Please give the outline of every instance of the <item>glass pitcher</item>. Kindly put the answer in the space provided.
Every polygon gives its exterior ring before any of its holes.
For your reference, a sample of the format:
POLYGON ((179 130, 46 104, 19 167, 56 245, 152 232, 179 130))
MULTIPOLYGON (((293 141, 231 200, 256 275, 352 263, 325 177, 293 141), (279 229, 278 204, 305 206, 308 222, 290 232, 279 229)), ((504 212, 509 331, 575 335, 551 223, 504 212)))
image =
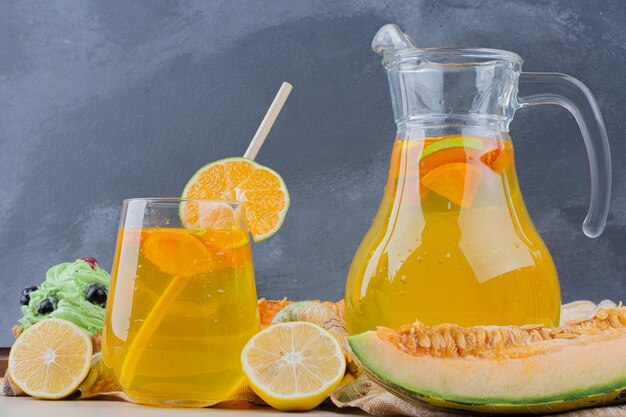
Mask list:
POLYGON ((396 25, 385 25, 375 37, 371 47, 383 57, 383 64, 387 71, 397 130, 388 177, 380 207, 368 232, 357 250, 348 275, 345 299, 348 330, 353 334, 383 326, 395 327, 418 320, 430 325, 447 322, 463 325, 519 325, 533 323, 555 326, 559 323, 560 291, 557 273, 551 255, 531 221, 521 194, 515 170, 514 148, 507 130, 516 109, 537 104, 560 104, 575 116, 583 135, 591 168, 591 204, 582 229, 588 237, 601 235, 607 218, 610 195, 611 169, 608 139, 598 106, 588 89, 579 81, 567 75, 555 73, 521 73, 522 60, 517 54, 499 50, 476 48, 443 48, 419 49, 396 25), (518 97, 518 86, 525 95, 518 97))

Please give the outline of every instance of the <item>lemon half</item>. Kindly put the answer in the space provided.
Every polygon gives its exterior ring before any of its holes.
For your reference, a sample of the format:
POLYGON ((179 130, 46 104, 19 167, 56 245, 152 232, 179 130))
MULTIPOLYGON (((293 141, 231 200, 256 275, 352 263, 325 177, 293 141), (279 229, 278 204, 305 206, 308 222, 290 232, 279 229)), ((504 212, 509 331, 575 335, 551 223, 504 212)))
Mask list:
POLYGON ((346 362, 339 343, 330 333, 318 326, 307 322, 290 322, 272 325, 254 336, 243 349, 241 357, 243 369, 254 392, 274 408, 285 411, 308 410, 314 408, 327 398, 340 383, 345 373, 346 362))
POLYGON ((9 354, 9 372, 15 384, 30 396, 46 399, 56 399, 65 397, 73 393, 87 375, 90 368, 92 355, 92 344, 90 339, 83 330, 71 322, 55 318, 50 318, 28 327, 15 342, 9 354))

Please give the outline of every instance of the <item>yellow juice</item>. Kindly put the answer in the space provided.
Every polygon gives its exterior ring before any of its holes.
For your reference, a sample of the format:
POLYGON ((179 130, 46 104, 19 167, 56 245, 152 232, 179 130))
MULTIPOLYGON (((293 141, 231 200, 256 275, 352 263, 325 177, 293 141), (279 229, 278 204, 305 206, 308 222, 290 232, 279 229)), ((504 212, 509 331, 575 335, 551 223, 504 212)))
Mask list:
POLYGON ((196 406, 209 405, 224 398, 244 379, 239 357, 243 346, 259 329, 259 321, 251 251, 247 232, 242 231, 192 230, 177 228, 156 228, 152 229, 123 229, 119 232, 117 250, 113 266, 112 281, 103 345, 104 359, 132 401, 155 405, 196 406))
POLYGON ((380 326, 395 327, 418 320, 430 325, 447 322, 465 326, 540 323, 550 326, 558 325, 560 309, 560 292, 557 274, 549 252, 535 229, 524 205, 515 172, 512 144, 507 134, 499 133, 491 136, 454 136, 419 138, 397 138, 392 153, 389 175, 379 211, 355 256, 348 276, 346 292, 346 313, 348 330, 354 334, 380 326))

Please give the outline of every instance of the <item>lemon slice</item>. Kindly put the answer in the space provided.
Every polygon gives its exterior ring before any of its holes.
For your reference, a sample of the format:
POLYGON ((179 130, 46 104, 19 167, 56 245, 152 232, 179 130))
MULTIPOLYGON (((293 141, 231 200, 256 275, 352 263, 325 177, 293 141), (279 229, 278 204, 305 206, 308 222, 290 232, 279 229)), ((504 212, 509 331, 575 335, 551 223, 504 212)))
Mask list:
POLYGON ((272 325, 254 336, 245 346, 241 356, 243 369, 254 392, 274 408, 285 411, 310 410, 326 399, 339 384, 344 376, 346 363, 340 345, 330 333, 318 326, 307 322, 289 322, 272 325))
POLYGON ((277 172, 248 159, 236 157, 215 161, 203 167, 189 180, 182 193, 182 198, 186 199, 222 201, 226 202, 237 201, 240 205, 241 213, 235 211, 226 203, 214 205, 185 202, 181 207, 181 219, 186 228, 228 230, 237 229, 241 216, 248 227, 255 241, 259 242, 273 235, 281 227, 290 203, 289 195, 284 180, 277 172))
POLYGON ((45 399, 56 399, 65 397, 73 393, 87 375, 91 365, 92 343, 84 331, 77 326, 65 320, 50 318, 42 321, 29 327, 22 333, 13 346, 9 355, 9 372, 15 384, 30 396, 45 399))

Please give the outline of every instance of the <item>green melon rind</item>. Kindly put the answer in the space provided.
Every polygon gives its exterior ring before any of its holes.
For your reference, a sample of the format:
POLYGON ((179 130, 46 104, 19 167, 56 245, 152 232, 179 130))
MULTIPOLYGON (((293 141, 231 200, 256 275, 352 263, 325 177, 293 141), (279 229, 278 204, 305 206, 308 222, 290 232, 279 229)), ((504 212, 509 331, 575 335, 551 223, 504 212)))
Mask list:
MULTIPOLYGON (((230 157, 218 160, 205 165, 198 170, 190 179, 184 187, 181 198, 185 199, 190 187, 203 172, 218 164, 223 164, 227 162, 244 161, 250 163, 257 168, 264 169, 272 173, 280 180, 285 196, 285 205, 282 210, 278 213, 279 220, 275 228, 269 232, 258 236, 253 236, 254 241, 258 243, 274 235, 282 226, 288 209, 290 205, 290 196, 288 190, 282 177, 274 170, 249 159, 241 157, 230 157)), ((180 204, 179 211, 179 215, 182 225, 186 228, 196 230, 185 222, 183 214, 184 202, 180 204)), ((225 199, 225 203, 232 202, 225 199)))
POLYGON ((475 413, 504 414, 540 414, 559 413, 591 407, 616 405, 626 402, 626 391, 621 389, 574 400, 561 400, 550 402, 526 404, 518 404, 496 403, 491 404, 460 402, 424 395, 408 390, 381 378, 365 369, 364 373, 379 385, 395 395, 411 403, 417 402, 434 409, 453 411, 466 411, 475 413))
POLYGON ((384 369, 376 365, 368 353, 372 351, 372 338, 381 343, 374 332, 365 332, 348 338, 349 345, 362 366, 366 374, 385 389, 410 402, 417 401, 426 405, 454 410, 477 411, 491 413, 542 413, 559 412, 595 406, 616 404, 626 402, 626 375, 614 382, 595 386, 583 390, 571 391, 551 396, 513 399, 507 398, 473 398, 450 395, 443 396, 438 393, 419 388, 403 386, 395 380, 389 369, 384 369))

